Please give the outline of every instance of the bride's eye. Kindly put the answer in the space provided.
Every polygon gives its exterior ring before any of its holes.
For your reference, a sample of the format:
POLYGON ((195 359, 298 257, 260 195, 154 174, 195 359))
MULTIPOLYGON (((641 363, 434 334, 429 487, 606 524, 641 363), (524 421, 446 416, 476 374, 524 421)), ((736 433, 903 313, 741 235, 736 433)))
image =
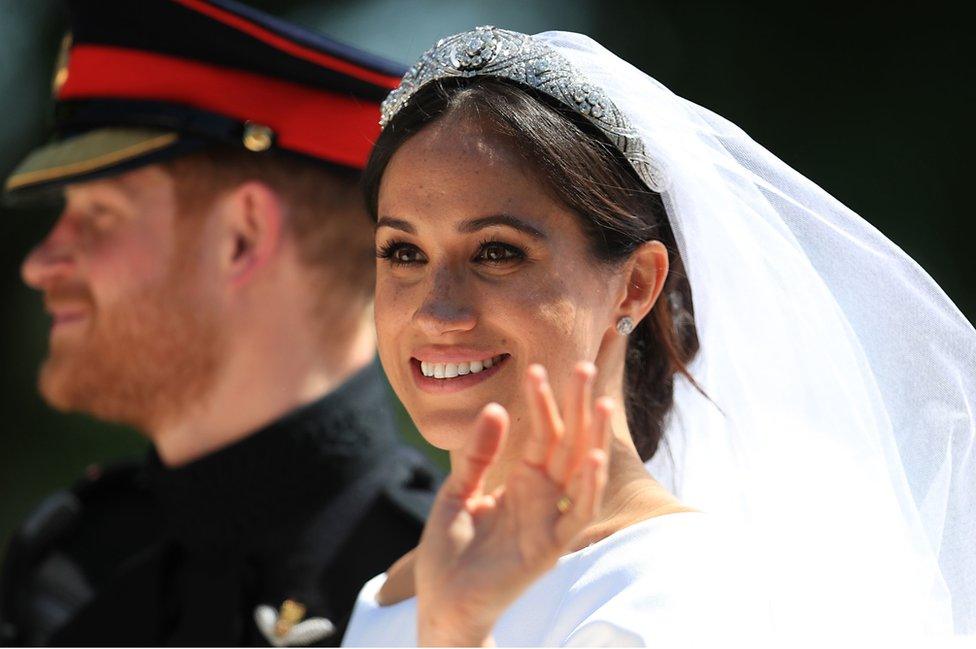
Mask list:
POLYGON ((492 264, 502 264, 521 260, 525 258, 525 253, 517 247, 512 245, 496 241, 482 242, 476 255, 474 261, 492 264))
POLYGON ((387 243, 380 247, 376 252, 377 258, 384 259, 394 265, 410 265, 421 264, 428 261, 423 253, 417 246, 403 242, 394 240, 387 243))

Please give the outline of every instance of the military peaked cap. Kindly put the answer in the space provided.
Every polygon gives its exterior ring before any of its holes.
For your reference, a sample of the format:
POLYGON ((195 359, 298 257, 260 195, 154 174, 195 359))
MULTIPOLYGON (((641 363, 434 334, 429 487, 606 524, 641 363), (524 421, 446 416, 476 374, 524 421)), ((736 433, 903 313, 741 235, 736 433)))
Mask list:
POLYGON ((379 103, 399 83, 404 67, 228 0, 69 0, 71 32, 66 38, 55 77, 55 134, 52 142, 32 152, 6 181, 6 192, 15 193, 104 176, 195 150, 215 141, 258 152, 282 151, 346 168, 361 169, 379 132, 379 103))

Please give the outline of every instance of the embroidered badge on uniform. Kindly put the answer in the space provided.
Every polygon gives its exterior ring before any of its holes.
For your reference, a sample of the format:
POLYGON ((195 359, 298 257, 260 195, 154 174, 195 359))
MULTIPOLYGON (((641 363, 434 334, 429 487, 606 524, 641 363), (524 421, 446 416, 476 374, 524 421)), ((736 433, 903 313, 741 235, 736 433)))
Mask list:
POLYGON ((298 602, 289 599, 284 601, 279 611, 268 605, 260 605, 255 608, 254 617, 256 625, 270 644, 276 647, 301 646, 308 646, 334 633, 336 629, 332 622, 325 618, 313 618, 303 619, 305 612, 305 606, 298 602))

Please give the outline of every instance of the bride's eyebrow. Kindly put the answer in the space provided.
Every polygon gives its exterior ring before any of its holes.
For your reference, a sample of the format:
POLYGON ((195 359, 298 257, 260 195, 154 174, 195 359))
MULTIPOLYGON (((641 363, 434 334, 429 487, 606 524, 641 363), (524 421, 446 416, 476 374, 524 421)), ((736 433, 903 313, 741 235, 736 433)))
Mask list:
POLYGON ((515 216, 506 214, 499 214, 462 221, 457 227, 457 231, 461 233, 469 233, 492 226, 496 226, 500 225, 510 227, 526 234, 536 239, 544 240, 547 239, 547 235, 535 227, 523 220, 515 216))
POLYGON ((374 229, 377 230, 382 227, 387 227, 409 233, 410 234, 416 234, 417 230, 412 224, 405 220, 391 217, 380 217, 377 221, 374 229))

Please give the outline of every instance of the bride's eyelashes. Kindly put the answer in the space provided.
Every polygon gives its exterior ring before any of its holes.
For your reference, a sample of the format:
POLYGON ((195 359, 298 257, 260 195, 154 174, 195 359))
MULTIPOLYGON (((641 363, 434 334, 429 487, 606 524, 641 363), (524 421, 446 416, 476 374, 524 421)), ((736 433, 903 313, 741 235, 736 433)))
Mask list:
POLYGON ((496 265, 502 265, 515 263, 525 260, 527 255, 524 250, 517 246, 500 241, 496 239, 486 239, 479 243, 478 250, 473 260, 480 263, 496 265))
POLYGON ((386 261, 394 266, 405 266, 421 264, 427 261, 426 257, 420 249, 415 245, 399 240, 394 239, 378 247, 376 251, 376 257, 386 261))
MULTIPOLYGON (((491 238, 480 241, 471 259, 472 263, 494 266, 501 266, 514 265, 527 259, 527 252, 519 246, 495 239, 491 238)), ((428 261, 426 256, 420 248, 414 244, 395 239, 387 242, 378 247, 376 251, 377 258, 384 260, 394 266, 407 266, 424 264, 428 261)))

